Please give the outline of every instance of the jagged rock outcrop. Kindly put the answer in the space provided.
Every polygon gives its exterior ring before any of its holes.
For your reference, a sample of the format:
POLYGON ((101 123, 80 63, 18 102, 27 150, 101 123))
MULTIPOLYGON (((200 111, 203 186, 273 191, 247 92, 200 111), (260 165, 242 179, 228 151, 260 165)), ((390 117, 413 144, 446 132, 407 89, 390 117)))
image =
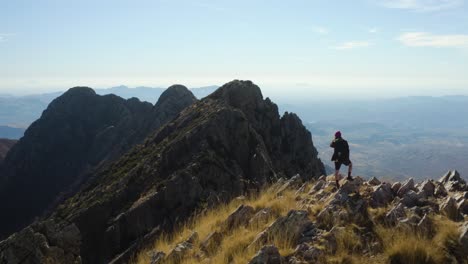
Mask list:
POLYGON ((83 87, 72 88, 52 102, 37 121, 30 126, 23 137, 9 152, 0 169, 0 210, 3 216, 0 220, 0 238, 17 230, 43 214, 47 208, 51 208, 83 183, 92 172, 106 163, 120 157, 131 148, 144 140, 148 134, 172 119, 184 108, 197 100, 188 89, 176 84, 165 91, 154 106, 134 98, 126 100, 114 95, 99 96, 91 88, 83 87))
MULTIPOLYGON (((448 199, 452 211, 460 210, 455 202, 463 202, 468 194, 464 192, 449 192, 447 198, 431 196, 423 191, 432 189, 426 182, 415 184, 418 192, 411 188, 402 198, 394 195, 386 205, 373 208, 366 207, 375 199, 374 191, 380 187, 393 195, 393 191, 390 184, 384 183, 375 186, 370 182, 356 176, 353 182, 342 178, 340 190, 334 187, 334 177, 321 177, 307 181, 299 181, 297 177, 286 179, 281 178, 262 192, 258 199, 248 198, 244 196, 235 198, 228 206, 232 206, 232 212, 225 217, 223 206, 220 210, 220 217, 213 215, 216 211, 206 212, 212 217, 204 222, 197 222, 207 216, 203 213, 192 221, 200 223, 191 226, 193 234, 200 231, 205 238, 199 243, 192 243, 193 239, 171 241, 169 248, 164 239, 159 239, 154 243, 157 247, 140 252, 139 256, 149 256, 148 263, 211 263, 235 263, 352 263, 357 260, 367 263, 404 263, 409 260, 415 263, 464 263, 467 257, 468 233, 468 225, 462 216, 450 221, 444 208, 439 211, 439 206, 448 199), (414 197, 418 201, 413 204, 405 203, 405 197, 414 197), (276 193, 282 189, 280 196, 276 193), (166 249, 161 251, 158 247, 166 249)), ((171 234, 175 237, 187 237, 187 229, 171 234)))
POLYGON ((270 238, 271 239, 277 237, 287 237, 293 241, 299 243, 311 240, 316 234, 316 228, 310 220, 306 211, 295 210, 291 210, 286 216, 279 218, 275 221, 266 229, 257 236, 250 246, 256 246, 256 245, 268 242, 270 238))
MULTIPOLYGON (((290 178, 298 173, 305 180, 324 174, 324 168, 313 145, 311 136, 296 115, 287 113, 280 118, 277 106, 268 99, 264 99, 259 88, 249 81, 234 81, 225 85, 206 98, 186 108, 173 120, 118 160, 94 175, 91 181, 75 195, 59 206, 49 219, 58 227, 72 223, 80 230, 81 244, 79 252, 83 263, 107 263, 117 256, 113 263, 125 263, 131 255, 127 249, 136 247, 140 238, 155 230, 171 230, 193 213, 196 208, 208 201, 226 201, 242 194, 257 190, 281 177, 290 178)), ((4 253, 7 249, 13 255, 20 251, 36 250, 13 247, 22 242, 13 237, 3 243, 3 249, 0 253, 0 262, 7 257, 4 253)))
POLYGON ((458 172, 459 171, 454 170, 452 171, 448 171, 439 181, 440 183, 444 185, 445 189, 452 192, 455 191, 467 191, 468 187, 464 179, 463 180, 458 172))
POLYGON ((239 226, 246 226, 249 222, 252 216, 254 215, 255 211, 251 206, 240 205, 233 213, 231 213, 224 223, 223 225, 223 229, 227 231, 231 230, 238 227, 239 226))
POLYGON ((17 140, 5 139, 0 139, 0 164, 2 163, 7 153, 13 146, 13 145, 17 143, 17 140))

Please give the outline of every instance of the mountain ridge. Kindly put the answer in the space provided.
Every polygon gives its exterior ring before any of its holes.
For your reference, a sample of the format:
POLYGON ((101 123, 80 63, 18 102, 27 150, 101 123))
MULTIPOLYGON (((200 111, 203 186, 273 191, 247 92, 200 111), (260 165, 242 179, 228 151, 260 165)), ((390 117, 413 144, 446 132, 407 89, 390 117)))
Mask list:
MULTIPOLYGON (((0 127, 2 125, 11 127, 8 131, 0 129, 0 137, 14 137, 14 139, 19 139, 22 135, 21 130, 17 129, 14 131, 10 131, 15 127, 26 128, 34 121, 39 118, 43 110, 47 108, 48 104, 65 92, 55 92, 40 94, 36 94, 20 96, 0 96, 0 127)), ((159 97, 167 88, 149 87, 142 87, 130 88, 126 86, 120 86, 116 87, 95 89, 96 94, 103 95, 114 94, 125 99, 129 99, 135 97, 142 101, 150 102, 154 105, 157 101, 159 97)), ((219 86, 205 86, 207 87, 192 88, 188 89, 199 99, 206 96, 215 90, 219 86)))
POLYGON ((8 153, 0 169, 0 207, 2 211, 9 214, 12 218, 0 220, 2 228, 0 234, 4 235, 31 221, 33 217, 39 216, 45 212, 46 208, 52 208, 69 192, 76 188, 89 177, 92 172, 107 162, 116 159, 135 145, 142 142, 148 134, 176 116, 183 109, 197 100, 185 87, 173 88, 169 87, 163 94, 170 94, 164 101, 162 106, 139 101, 135 98, 126 100, 114 95, 99 96, 93 89, 86 87, 76 87, 70 89, 51 103, 40 118, 29 127, 24 136, 19 141, 8 153), (178 89, 178 93, 172 93, 173 89, 178 89), (23 192, 29 193, 25 198, 23 192))
POLYGON ((18 257, 22 256, 31 261, 41 261, 32 237, 45 236, 51 242, 55 236, 69 236, 70 243, 63 241, 52 245, 62 250, 60 255, 41 251, 42 257, 54 258, 58 262, 74 262, 79 257, 83 263, 102 263, 114 259, 115 263, 128 261, 141 236, 155 236, 166 230, 172 230, 204 204, 210 206, 229 201, 235 196, 255 191, 281 177, 289 178, 298 173, 306 180, 324 174, 323 165, 316 154, 311 135, 295 115, 289 114, 279 117, 277 106, 268 99, 264 99, 258 86, 249 81, 235 81, 226 84, 211 95, 185 108, 179 115, 118 160, 97 173, 79 192, 59 206, 49 218, 35 223, 4 242, 2 251, 18 257), (24 247, 34 248, 29 257, 22 254, 24 247), (10 246, 24 242, 22 250, 10 246))

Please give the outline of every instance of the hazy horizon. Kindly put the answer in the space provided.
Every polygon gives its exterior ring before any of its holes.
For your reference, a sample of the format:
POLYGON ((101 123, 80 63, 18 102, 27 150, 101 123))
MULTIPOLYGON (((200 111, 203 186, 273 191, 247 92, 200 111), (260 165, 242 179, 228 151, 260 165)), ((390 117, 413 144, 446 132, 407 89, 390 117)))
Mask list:
MULTIPOLYGON (((393 90, 388 93, 383 93, 377 89, 372 93, 367 90, 367 94, 362 92, 362 89, 357 89, 347 92, 340 90, 335 90, 331 91, 327 89, 319 88, 305 87, 298 85, 294 87, 283 87, 287 92, 276 89, 273 87, 265 87, 256 83, 261 89, 264 97, 270 97, 276 101, 296 103, 298 104, 323 100, 327 101, 338 100, 344 100, 361 101, 385 99, 396 99, 410 97, 435 97, 458 96, 468 96, 468 93, 461 89, 448 90, 440 89, 436 91, 413 90, 409 91, 403 88, 393 90)), ((110 89, 120 87, 125 87, 129 89, 141 88, 158 89, 165 89, 174 84, 181 84, 191 89, 195 89, 216 86, 220 86, 223 84, 214 84, 197 86, 180 83, 175 83, 165 86, 136 86, 122 84, 116 85, 98 87, 94 87, 86 85, 76 85, 69 87, 50 89, 45 88, 41 89, 13 90, 5 92, 0 92, 0 96, 18 96, 16 97, 55 93, 64 92, 72 87, 85 86, 95 89, 110 89)))
POLYGON ((174 83, 181 83, 191 87, 219 85, 234 79, 251 79, 268 93, 278 96, 292 94, 301 97, 365 97, 369 98, 420 95, 468 94, 468 21, 466 0, 415 0, 301 1, 190 1, 142 0, 137 3, 126 1, 82 1, 78 2, 36 1, 1 1, 0 8, 0 94, 21 94, 65 90, 70 87, 81 85, 97 88, 120 85, 137 86, 166 87, 174 83))

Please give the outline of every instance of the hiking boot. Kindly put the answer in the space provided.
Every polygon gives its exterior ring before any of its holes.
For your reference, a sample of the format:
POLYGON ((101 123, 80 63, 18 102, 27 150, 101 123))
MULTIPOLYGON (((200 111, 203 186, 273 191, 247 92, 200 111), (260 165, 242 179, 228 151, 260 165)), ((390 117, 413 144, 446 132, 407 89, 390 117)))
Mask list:
POLYGON ((336 184, 338 189, 340 188, 340 185, 338 180, 336 180, 336 184))
POLYGON ((353 181, 354 179, 349 175, 346 179, 349 181, 353 181))

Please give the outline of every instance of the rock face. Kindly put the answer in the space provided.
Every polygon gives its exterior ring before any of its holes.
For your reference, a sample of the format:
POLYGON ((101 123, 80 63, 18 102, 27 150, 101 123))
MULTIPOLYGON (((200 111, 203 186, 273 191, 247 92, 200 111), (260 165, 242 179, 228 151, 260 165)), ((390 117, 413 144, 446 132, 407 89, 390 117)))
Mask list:
POLYGON ((467 185, 464 179, 463 180, 458 172, 459 171, 453 170, 455 171, 448 171, 439 181, 440 183, 444 185, 445 189, 451 192, 458 191, 467 191, 468 189, 467 185))
MULTIPOLYGON (((283 117, 279 116, 277 106, 268 99, 263 99, 260 89, 249 81, 234 81, 225 85, 206 98, 186 108, 172 121, 147 138, 143 144, 136 147, 118 160, 100 171, 76 194, 61 205, 48 219, 59 227, 73 223, 80 231, 80 247, 73 250, 78 250, 82 263, 122 263, 129 260, 117 256, 129 256, 124 251, 138 243, 138 239, 155 230, 171 230, 192 214, 199 205, 209 200, 224 201, 261 187, 282 177, 289 178, 298 174, 305 180, 324 174, 324 168, 313 145, 311 135, 294 114, 286 113, 283 117)), ((36 249, 17 247, 23 241, 13 236, 2 244, 0 263, 6 251, 10 257, 28 250, 33 257, 36 249)), ((48 237, 38 229, 31 228, 36 232, 48 237)), ((53 264, 59 260, 52 259, 53 264)))
POLYGON ((254 246, 259 244, 266 243, 270 239, 276 237, 287 237, 295 242, 303 242, 311 239, 316 233, 316 228, 310 220, 306 211, 292 210, 285 216, 279 218, 275 221, 265 230, 259 234, 252 243, 251 246, 254 246))
POLYGON ((1 164, 7 153, 13 146, 15 143, 16 145, 17 140, 4 139, 0 139, 0 164, 1 164))
POLYGON ((196 101, 195 97, 184 86, 176 85, 166 90, 154 106, 134 98, 126 100, 114 95, 99 96, 89 87, 74 87, 53 101, 43 113, 41 117, 30 126, 23 137, 9 152, 0 169, 0 210, 5 217, 0 218, 0 238, 24 226, 62 199, 62 195, 75 189, 98 167, 121 156, 136 144, 141 143, 148 134, 172 119, 184 108, 196 101))

